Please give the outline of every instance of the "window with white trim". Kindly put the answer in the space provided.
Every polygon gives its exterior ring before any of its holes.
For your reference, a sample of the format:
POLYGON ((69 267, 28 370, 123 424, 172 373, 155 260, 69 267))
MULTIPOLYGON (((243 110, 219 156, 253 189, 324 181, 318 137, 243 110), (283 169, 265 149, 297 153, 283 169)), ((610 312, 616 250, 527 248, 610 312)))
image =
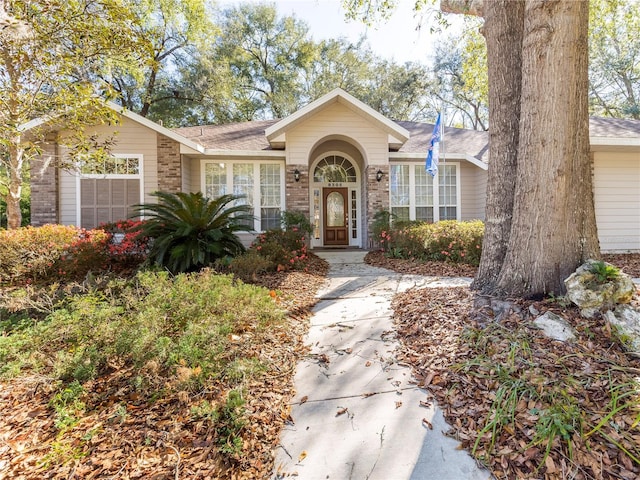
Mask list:
POLYGON ((458 164, 441 164, 438 173, 435 178, 426 172, 424 164, 414 164, 390 164, 390 211, 401 221, 416 220, 420 221, 433 222, 458 218, 458 164))
POLYGON ((254 219, 253 229, 261 231, 279 227, 281 223, 281 211, 284 204, 283 176, 284 170, 282 163, 278 162, 262 162, 250 163, 235 161, 207 161, 203 163, 202 190, 207 197, 216 198, 230 192, 244 197, 240 202, 249 205, 254 219))
POLYGON ((126 219, 135 214, 134 205, 142 203, 142 176, 143 156, 139 154, 113 154, 99 160, 91 159, 82 162, 79 166, 80 174, 77 178, 78 193, 77 200, 77 213, 79 225, 85 228, 94 228, 103 223, 108 223, 126 219))

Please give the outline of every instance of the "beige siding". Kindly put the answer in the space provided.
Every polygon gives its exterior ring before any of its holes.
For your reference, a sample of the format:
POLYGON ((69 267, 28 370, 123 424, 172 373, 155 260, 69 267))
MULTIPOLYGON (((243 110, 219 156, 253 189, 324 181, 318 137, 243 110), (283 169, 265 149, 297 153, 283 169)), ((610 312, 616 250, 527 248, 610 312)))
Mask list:
POLYGON ((595 152, 594 157, 594 194, 596 214, 601 250, 606 252, 613 251, 619 251, 640 250, 640 154, 636 153, 604 152, 595 152))
POLYGON ((190 173, 189 183, 186 191, 193 192, 197 192, 201 191, 201 159, 188 159, 184 161, 188 166, 190 173))
MULTIPOLYGON (((145 201, 153 201, 149 194, 158 189, 157 162, 157 133, 127 118, 123 118, 121 124, 116 126, 100 126, 88 131, 89 135, 94 133, 106 138, 117 133, 114 137, 115 143, 112 152, 118 154, 142 154, 144 162, 143 166, 145 201)), ((67 172, 63 172, 60 177, 60 222, 64 224, 76 224, 77 220, 76 209, 76 179, 74 174, 67 172)), ((60 154, 65 155, 64 148, 60 154)))
POLYGON ((346 107, 336 103, 319 112, 311 118, 287 132, 286 136, 287 146, 287 164, 306 164, 316 159, 309 159, 310 154, 319 141, 323 139, 352 139, 362 151, 366 165, 388 165, 388 134, 346 107))
POLYGON ((460 170, 460 196, 461 208, 460 217, 463 221, 477 218, 476 213, 477 209, 476 200, 477 195, 476 174, 477 167, 466 162, 460 162, 459 166, 460 170))
POLYGON ((75 225, 78 223, 77 216, 77 203, 76 180, 75 175, 64 170, 60 175, 59 203, 60 207, 60 223, 67 225, 75 225))

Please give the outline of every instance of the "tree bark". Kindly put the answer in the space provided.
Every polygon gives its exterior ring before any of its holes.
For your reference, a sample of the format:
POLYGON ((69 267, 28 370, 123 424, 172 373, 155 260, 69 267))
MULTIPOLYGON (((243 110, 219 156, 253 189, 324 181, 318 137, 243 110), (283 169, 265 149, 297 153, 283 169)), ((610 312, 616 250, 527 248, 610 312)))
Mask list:
POLYGON ((484 4, 484 33, 487 44, 487 54, 489 97, 489 143, 491 152, 488 173, 485 230, 480 267, 471 287, 483 294, 494 295, 497 280, 506 254, 509 240, 516 182, 522 76, 522 45, 524 30, 524 0, 487 0, 484 4))
POLYGON ((592 188, 592 162, 589 152, 588 83, 588 1, 530 0, 525 3, 525 26, 522 61, 522 101, 520 119, 517 172, 512 224, 508 247, 496 287, 505 296, 531 296, 550 293, 561 294, 565 291, 563 281, 587 258, 599 257, 599 251, 592 188))

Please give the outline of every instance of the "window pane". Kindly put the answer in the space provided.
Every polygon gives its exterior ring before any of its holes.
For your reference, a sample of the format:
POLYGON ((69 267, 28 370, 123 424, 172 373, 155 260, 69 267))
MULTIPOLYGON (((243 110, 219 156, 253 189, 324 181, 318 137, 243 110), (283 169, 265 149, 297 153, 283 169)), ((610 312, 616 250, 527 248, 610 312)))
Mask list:
POLYGON ((416 207, 416 220, 420 221, 429 222, 433 222, 434 220, 434 216, 433 207, 416 207))
POLYGON ((278 164, 262 164, 260 167, 260 203, 262 207, 281 207, 281 179, 280 170, 281 166, 278 164))
POLYGON ((454 206, 451 206, 447 207, 440 207, 439 210, 440 220, 456 220, 457 218, 457 208, 454 206))
MULTIPOLYGON (((427 173, 423 165, 414 165, 415 173, 415 201, 417 207, 424 206, 433 206, 433 177, 427 173)), ((416 214, 417 218, 415 219, 419 220, 417 212, 416 214)))
POLYGON ((409 165, 390 165, 390 200, 391 206, 408 206, 410 199, 409 176, 409 165))
POLYGON ((237 204, 247 204, 253 206, 253 179, 254 173, 252 164, 233 164, 233 195, 245 197, 237 202, 237 204))
POLYGON ((205 165, 205 196, 209 198, 217 198, 227 193, 227 171, 225 163, 209 163, 205 165))
POLYGON ((439 200, 441 206, 455 206, 457 202, 456 168, 456 165, 441 165, 439 173, 439 200))
POLYGON ((396 216, 395 221, 409 221, 409 207, 392 207, 390 212, 396 216))
POLYGON ((348 159, 340 156, 332 155, 321 160, 315 168, 313 178, 314 182, 324 183, 327 182, 356 182, 356 173, 355 168, 348 159))
POLYGON ((261 230, 264 231, 271 229, 281 228, 281 217, 279 208, 261 208, 261 230))

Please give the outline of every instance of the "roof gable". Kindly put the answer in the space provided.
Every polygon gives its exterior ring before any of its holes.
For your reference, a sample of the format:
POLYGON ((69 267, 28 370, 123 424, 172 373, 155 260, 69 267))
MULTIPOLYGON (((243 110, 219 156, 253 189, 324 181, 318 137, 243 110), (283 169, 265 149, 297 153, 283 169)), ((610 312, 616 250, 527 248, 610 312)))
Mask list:
POLYGON ((336 88, 289 116, 266 129, 265 135, 272 148, 284 148, 286 143, 286 132, 297 125, 313 116, 320 111, 337 102, 364 118, 388 134, 390 148, 399 149, 410 138, 410 133, 406 129, 382 115, 370 107, 341 89, 336 88))

